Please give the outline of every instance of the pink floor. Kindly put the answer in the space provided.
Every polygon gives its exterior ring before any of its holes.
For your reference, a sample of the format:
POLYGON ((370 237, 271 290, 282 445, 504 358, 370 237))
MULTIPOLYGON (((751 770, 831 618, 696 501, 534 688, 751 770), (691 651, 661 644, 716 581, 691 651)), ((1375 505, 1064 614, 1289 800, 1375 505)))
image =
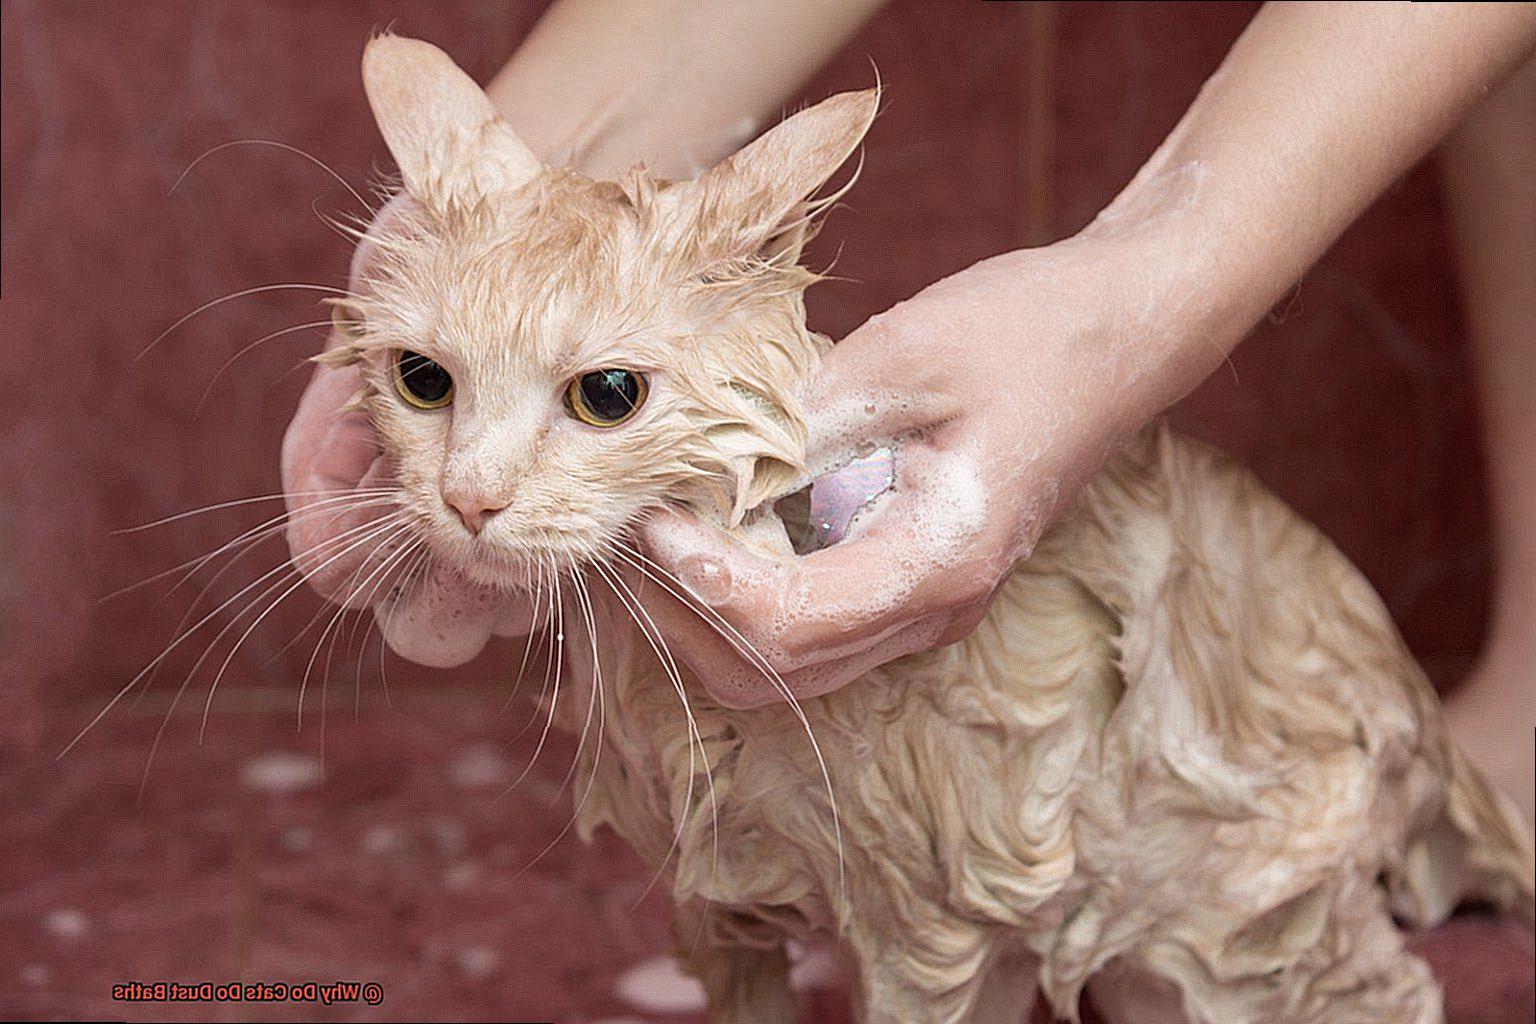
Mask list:
MULTIPOLYGON (((23 1019, 246 1020, 543 1020, 574 1024, 704 1021, 702 1013, 665 1009, 691 1003, 690 992, 671 990, 675 1002, 631 1001, 620 993, 621 978, 666 953, 664 898, 646 887, 651 874, 609 833, 588 848, 566 833, 571 795, 558 791, 573 746, 562 738, 547 745, 536 768, 516 790, 506 792, 535 746, 537 728, 522 734, 526 705, 498 715, 504 699, 494 688, 454 694, 395 693, 393 707, 381 707, 377 685, 369 681, 362 712, 354 717, 352 693, 340 694, 325 724, 323 761, 318 716, 295 735, 291 713, 260 710, 262 692, 232 687, 199 747, 195 715, 184 715, 169 728, 141 798, 138 786, 169 687, 86 741, 59 764, 40 762, 10 776, 0 806, 6 826, 6 887, 0 899, 0 1014, 23 1019), (128 981, 378 981, 382 1004, 180 1005, 115 1002, 111 988, 128 981)), ((1424 946, 1447 989, 1451 1024, 1527 1024, 1533 1015, 1533 936, 1520 926, 1463 917, 1430 936, 1424 946)), ((806 1022, 833 1024, 849 1019, 842 994, 819 985, 806 990, 806 1022)))

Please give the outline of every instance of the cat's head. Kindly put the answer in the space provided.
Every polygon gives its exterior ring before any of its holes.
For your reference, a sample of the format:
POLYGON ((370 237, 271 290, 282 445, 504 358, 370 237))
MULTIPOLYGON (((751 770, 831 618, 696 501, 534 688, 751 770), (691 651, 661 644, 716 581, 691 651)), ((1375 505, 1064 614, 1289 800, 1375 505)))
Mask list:
POLYGON ((806 425, 794 394, 828 343, 805 328, 802 292, 817 276, 798 266, 802 246, 825 202, 809 200, 858 145, 876 111, 875 91, 839 95, 790 118, 696 180, 673 183, 652 179, 639 167, 619 182, 595 181, 568 169, 544 166, 497 115, 482 90, 441 51, 423 42, 385 35, 370 42, 363 61, 365 87, 380 128, 402 174, 403 196, 369 235, 353 299, 339 306, 338 322, 350 337, 329 359, 360 362, 366 385, 360 401, 371 417, 418 528, 435 553, 486 584, 510 584, 532 566, 566 565, 605 555, 609 544, 646 511, 672 501, 715 512, 727 524, 786 488, 801 472, 806 425))

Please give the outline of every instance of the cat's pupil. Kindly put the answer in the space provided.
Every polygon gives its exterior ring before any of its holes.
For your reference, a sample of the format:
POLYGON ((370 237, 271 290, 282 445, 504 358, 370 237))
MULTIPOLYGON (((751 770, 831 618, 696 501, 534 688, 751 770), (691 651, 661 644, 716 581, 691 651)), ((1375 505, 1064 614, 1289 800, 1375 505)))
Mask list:
POLYGON ((452 387, 452 378, 445 369, 434 361, 420 354, 408 350, 402 352, 399 359, 399 370, 401 382, 411 394, 425 402, 432 403, 441 402, 449 393, 452 387))
POLYGON ((641 385, 636 375, 631 371, 620 369, 605 369, 584 374, 580 380, 581 395, 587 408, 600 419, 614 421, 628 417, 639 402, 641 385))

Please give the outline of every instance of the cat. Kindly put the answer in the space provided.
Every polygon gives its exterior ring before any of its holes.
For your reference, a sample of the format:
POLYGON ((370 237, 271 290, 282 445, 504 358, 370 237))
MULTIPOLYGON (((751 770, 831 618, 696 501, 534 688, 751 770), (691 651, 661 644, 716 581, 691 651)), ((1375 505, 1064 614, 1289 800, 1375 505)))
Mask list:
POLYGON ((693 181, 662 182, 639 168, 611 182, 540 162, 445 53, 423 42, 385 35, 366 47, 364 89, 403 180, 400 212, 368 234, 377 256, 337 315, 347 337, 322 359, 361 367, 364 408, 395 471, 396 502, 418 546, 473 587, 528 592, 567 685, 540 695, 553 721, 581 734, 574 789, 581 833, 609 824, 671 881, 678 955, 704 985, 714 1020, 771 1024, 795 1020, 785 941, 833 936, 855 966, 854 1006, 864 1022, 1019 1021, 1039 991, 1057 1014, 1074 1020, 1084 982, 1111 961, 1172 984, 1192 1020, 1223 1023, 1426 1024, 1443 1019, 1439 988, 1393 924, 1432 925, 1469 892, 1532 918, 1532 844, 1526 825, 1450 744, 1432 691, 1367 582, 1323 536, 1222 455, 1157 426, 1113 457, 1001 589, 982 624, 963 642, 895 661, 819 699, 741 711, 715 703, 647 629, 640 585, 692 599, 628 544, 629 530, 663 505, 687 506, 763 549, 794 557, 774 501, 803 483, 806 416, 795 395, 830 344, 806 327, 802 293, 817 277, 798 262, 825 201, 811 200, 860 143, 879 104, 876 91, 841 94, 792 116, 693 181))

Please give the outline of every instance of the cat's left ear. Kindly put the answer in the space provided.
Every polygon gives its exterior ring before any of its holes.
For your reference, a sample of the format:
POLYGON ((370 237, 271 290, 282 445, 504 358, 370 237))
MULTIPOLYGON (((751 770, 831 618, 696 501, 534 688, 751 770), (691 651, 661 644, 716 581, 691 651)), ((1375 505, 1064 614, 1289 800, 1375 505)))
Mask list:
POLYGON ((424 41, 384 34, 369 41, 361 63, 365 90, 382 135, 401 172, 408 193, 429 206, 440 206, 449 201, 471 203, 489 194, 521 187, 541 171, 541 162, 500 118, 482 89, 440 49, 424 41))
POLYGON ((786 221, 847 160, 869 129, 877 112, 880 89, 838 94, 785 120, 683 188, 695 207, 698 220, 713 236, 725 231, 729 238, 716 240, 745 251, 715 255, 742 255, 764 244, 783 229, 786 221))

